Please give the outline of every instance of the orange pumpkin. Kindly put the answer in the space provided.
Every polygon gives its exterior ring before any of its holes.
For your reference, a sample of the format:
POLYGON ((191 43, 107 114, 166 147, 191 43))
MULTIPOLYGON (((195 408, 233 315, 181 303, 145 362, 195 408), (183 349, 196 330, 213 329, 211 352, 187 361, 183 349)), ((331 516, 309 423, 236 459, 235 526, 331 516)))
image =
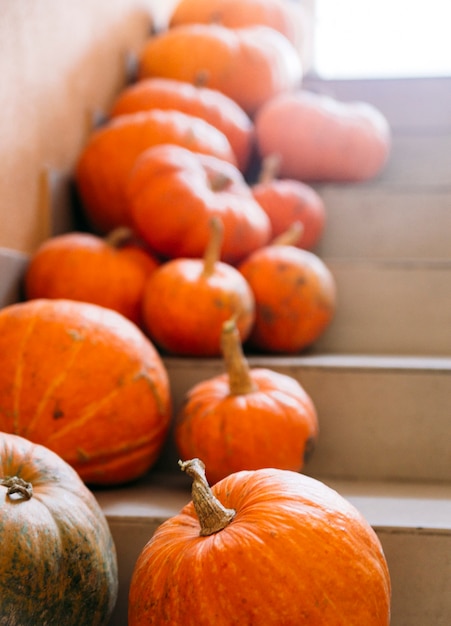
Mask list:
POLYGON ((130 586, 128 626, 159 625, 165 623, 175 626, 228 626, 233 623, 257 626, 351 626, 389 626, 391 586, 388 567, 379 539, 367 521, 352 504, 322 482, 298 473, 275 468, 236 472, 209 488, 201 461, 195 459, 181 463, 181 467, 193 478, 192 499, 179 514, 166 521, 158 528, 137 559, 130 586))
POLYGON ((110 112, 110 117, 154 109, 175 109, 203 119, 221 131, 228 139, 236 157, 240 171, 244 171, 247 167, 253 146, 254 133, 252 121, 238 104, 219 91, 205 87, 178 80, 156 77, 142 80, 125 88, 119 95, 114 102, 110 112))
POLYGON ((317 191, 311 186, 298 180, 276 177, 279 166, 279 159, 273 155, 269 155, 266 159, 258 182, 252 186, 252 192, 254 197, 262 207, 270 220, 273 237, 277 237, 287 231, 293 223, 298 222, 302 223, 302 232, 294 245, 309 250, 313 250, 322 237, 326 221, 326 210, 323 200, 317 191))
POLYGON ((222 132, 204 120, 180 111, 154 109, 126 115, 118 116, 93 132, 89 138, 80 155, 76 168, 76 181, 85 214, 92 227, 102 233, 107 233, 119 226, 130 226, 130 219, 126 209, 124 191, 127 178, 138 156, 149 147, 164 143, 172 143, 193 151, 210 154, 236 164, 236 158, 228 140, 222 132))
POLYGON ((17 434, 50 448, 76 469, 85 482, 102 485, 124 483, 143 475, 157 459, 167 434, 171 415, 170 394, 167 372, 153 345, 135 325, 117 312, 92 304, 67 300, 37 299, 5 307, 0 312, 0 431, 17 434))
POLYGON ((244 340, 249 334, 255 317, 254 298, 249 286, 237 269, 219 260, 220 249, 222 238, 222 226, 218 218, 210 222, 211 238, 203 259, 177 258, 164 264, 150 276, 146 284, 143 296, 143 320, 149 334, 153 341, 162 349, 180 355, 203 356, 218 356, 221 352, 221 334, 223 322, 231 316, 235 316, 240 335, 244 340))
POLYGON ((222 351, 227 373, 200 382, 188 391, 183 405, 177 416, 174 433, 176 445, 181 458, 201 457, 206 462, 208 482, 214 483, 224 478, 232 472, 270 467, 300 471, 307 457, 312 451, 318 435, 318 424, 316 410, 312 400, 296 379, 266 368, 251 368, 243 354, 239 335, 234 320, 229 320, 223 324, 222 351))
POLYGON ((257 25, 264 25, 275 29, 288 38, 293 45, 301 52, 305 47, 306 42, 309 38, 309 31, 308 16, 305 8, 300 2, 288 2, 284 0, 180 0, 176 5, 169 22, 170 27, 190 23, 205 23, 209 24, 216 23, 231 28, 239 28, 257 25))
POLYGON ((341 102, 332 97, 303 90, 299 90, 294 93, 279 94, 261 107, 255 119, 255 129, 259 155, 265 157, 274 153, 280 155, 280 176, 305 181, 339 181, 352 182, 365 180, 375 177, 383 168, 389 157, 391 141, 390 127, 384 115, 372 105, 360 102, 341 102))
POLYGON ((140 325, 142 296, 146 279, 159 265, 159 260, 142 246, 132 242, 129 229, 116 229, 105 240, 91 233, 72 232, 53 237, 42 243, 32 256, 25 274, 25 295, 27 299, 44 298, 62 298, 90 302, 116 310, 135 323, 140 325))
POLYGON ((216 24, 182 24, 162 32, 148 40, 140 52, 138 74, 139 79, 159 76, 181 80, 196 84, 202 76, 204 86, 221 91, 241 106, 248 114, 253 115, 263 103, 278 93, 292 90, 300 85, 302 78, 302 67, 298 53, 286 37, 274 29, 266 26, 253 26, 246 28, 232 29, 216 24))
POLYGON ((137 233, 157 253, 166 258, 187 257, 202 258, 210 236, 210 218, 216 216, 223 222, 224 231, 221 253, 222 260, 233 265, 269 241, 270 231, 269 219, 252 194, 240 171, 230 163, 212 156, 198 154, 175 145, 159 145, 148 150, 139 157, 128 179, 127 192, 127 208, 137 233))
POLYGON ((0 624, 49 624, 107 626, 117 598, 118 578, 115 546, 105 517, 95 498, 72 468, 49 449, 12 434, 0 433, 0 540, 2 547, 0 559, 0 624))
POLYGON ((285 239, 282 235, 277 241, 252 253, 238 268, 250 285, 255 297, 256 305, 256 317, 249 340, 249 345, 262 351, 285 353, 297 353, 306 349, 319 339, 332 321, 336 307, 336 285, 333 275, 325 263, 314 253, 285 243, 285 239))

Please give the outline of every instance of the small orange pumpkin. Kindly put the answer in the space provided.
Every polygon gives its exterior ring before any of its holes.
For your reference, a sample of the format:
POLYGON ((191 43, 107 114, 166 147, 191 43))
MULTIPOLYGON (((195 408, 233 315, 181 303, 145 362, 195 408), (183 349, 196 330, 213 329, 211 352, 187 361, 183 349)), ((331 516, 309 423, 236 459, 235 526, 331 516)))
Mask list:
POLYGON ((216 90, 182 81, 156 77, 141 80, 127 87, 120 93, 113 104, 110 113, 111 117, 157 108, 162 110, 175 109, 203 119, 221 131, 228 139, 237 159, 238 168, 242 171, 246 171, 254 141, 253 123, 249 117, 238 104, 224 94, 216 90))
POLYGON ((180 145, 190 150, 213 155, 236 165, 236 158, 228 140, 222 132, 204 120, 180 111, 154 109, 120 116, 109 121, 91 134, 79 157, 76 169, 76 181, 85 214, 92 227, 103 234, 109 232, 118 226, 130 226, 130 219, 126 210, 125 191, 126 180, 138 156, 149 147, 164 143, 180 145))
POLYGON ((89 302, 114 309, 138 325, 141 325, 141 310, 144 287, 147 278, 160 264, 159 260, 142 246, 132 241, 130 229, 117 229, 104 239, 90 233, 72 232, 53 237, 43 242, 31 257, 25 275, 24 285, 26 299, 47 298, 62 298, 89 302))
POLYGON ((0 437, 0 541, 2 548, 0 558, 0 624, 26 624, 79 626, 84 623, 93 626, 107 626, 117 598, 118 578, 115 546, 106 519, 95 498, 72 468, 49 449, 12 434, 1 432, 0 437))
POLYGON ((158 457, 168 431, 171 413, 171 400, 167 372, 154 346, 134 324, 115 311, 89 303, 58 299, 38 299, 8 306, 0 310, 0 431, 17 434, 49 448, 74 467, 85 482, 100 485, 125 483, 142 475, 151 467, 158 457))
POLYGON ((194 459, 181 463, 181 468, 193 478, 192 499, 179 514, 166 521, 158 528, 137 559, 130 584, 128 626, 168 625, 177 626, 229 626, 233 623, 257 626, 346 626, 389 626, 391 588, 389 571, 380 541, 371 526, 352 504, 322 482, 298 473, 275 468, 236 472, 209 488, 201 461, 194 459))
POLYGON ((182 24, 164 31, 149 39, 140 52, 138 74, 139 79, 159 76, 181 80, 197 84, 201 75, 204 86, 221 91, 241 106, 250 115, 254 115, 261 105, 276 94, 298 88, 302 79, 302 66, 298 53, 286 37, 274 29, 266 26, 251 26, 247 28, 232 29, 216 24, 182 24))
POLYGON ((239 28, 257 25, 262 25, 273 28, 285 36, 300 52, 304 50, 309 31, 308 17, 305 7, 299 2, 288 2, 284 0, 180 0, 176 5, 169 22, 170 27, 188 23, 196 23, 219 24, 231 28, 239 28))
POLYGON ((256 305, 256 316, 252 331, 248 341, 250 346, 261 351, 284 353, 298 353, 311 346, 324 332, 332 321, 336 307, 336 286, 334 277, 325 263, 314 253, 294 246, 282 235, 271 244, 252 253, 238 268, 250 285, 255 297, 256 305))
POLYGON ((391 134, 389 125, 383 114, 371 104, 360 102, 342 102, 333 97, 298 89, 296 92, 279 94, 263 105, 259 110, 255 120, 256 139, 259 153, 263 158, 271 154, 278 154, 280 158, 280 176, 305 181, 320 181, 329 182, 338 181, 353 182, 366 180, 375 177, 385 165, 390 154, 391 134))
POLYGON ((296 379, 266 368, 250 368, 241 348, 241 341, 234 320, 229 320, 223 324, 222 341, 222 352, 226 367, 226 373, 201 382, 188 391, 183 405, 177 416, 174 432, 175 441, 181 458, 201 457, 207 466, 207 477, 210 483, 215 483, 233 472, 245 469, 250 470, 269 467, 299 471, 303 468, 305 460, 312 451, 318 435, 318 424, 316 410, 312 400, 296 379))
POLYGON ((164 264, 150 276, 146 284, 143 296, 143 318, 145 326, 152 340, 161 348, 174 354, 209 357, 221 355, 221 332, 223 322, 231 316, 235 316, 240 335, 244 339, 248 337, 254 320, 255 310, 253 294, 246 281, 236 268, 219 260, 223 229, 220 220, 213 218, 210 223, 211 235, 203 259, 176 258, 164 264))
POLYGON ((252 187, 252 192, 254 197, 262 207, 270 220, 273 237, 277 237, 287 231, 293 223, 298 222, 302 223, 302 232, 297 241, 292 244, 308 250, 313 250, 322 237, 326 221, 326 210, 323 200, 317 191, 311 186, 298 180, 285 178, 276 178, 279 167, 279 158, 275 155, 269 155, 264 161, 259 180, 252 187))
POLYGON ((168 144, 156 146, 144 152, 136 162, 128 180, 127 189, 127 209, 137 234, 158 254, 167 258, 187 257, 202 258, 210 237, 210 220, 214 215, 222 221, 224 232, 221 251, 221 260, 233 265, 267 242, 270 237, 270 222, 265 212, 253 197, 251 190, 240 171, 230 163, 209 155, 198 154, 178 146, 168 144))

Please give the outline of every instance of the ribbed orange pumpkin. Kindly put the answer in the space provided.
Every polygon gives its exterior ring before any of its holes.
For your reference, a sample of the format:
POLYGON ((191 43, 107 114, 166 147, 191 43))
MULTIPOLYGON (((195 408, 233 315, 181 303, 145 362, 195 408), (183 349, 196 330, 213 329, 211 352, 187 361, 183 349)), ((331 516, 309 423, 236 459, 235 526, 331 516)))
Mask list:
POLYGON ((118 226, 130 226, 130 221, 124 196, 126 180, 138 156, 149 147, 164 143, 176 144, 197 152, 209 154, 236 164, 236 158, 228 140, 222 132, 204 120, 180 111, 154 109, 120 116, 109 121, 91 134, 80 155, 76 168, 76 182, 86 216, 92 227, 103 234, 109 232, 118 226))
POLYGON ((237 28, 258 25, 264 25, 275 29, 288 38, 295 47, 302 52, 308 37, 308 23, 306 10, 300 2, 288 2, 284 0, 180 0, 176 5, 169 22, 170 27, 188 23, 205 23, 209 24, 216 23, 231 28, 237 28))
POLYGON ((250 368, 242 352, 240 339, 234 320, 229 320, 223 324, 222 341, 222 352, 226 368, 226 373, 200 382, 188 391, 183 405, 177 416, 174 432, 177 448, 181 458, 201 457, 206 464, 208 482, 214 483, 239 470, 252 470, 267 467, 300 471, 307 457, 312 451, 318 435, 318 424, 316 410, 311 398, 297 380, 267 368, 250 368))
POLYGON ((178 514, 161 525, 138 557, 131 581, 129 597, 129 626, 162 626, 228 626, 232 624, 265 626, 390 626, 390 576, 383 550, 375 532, 354 506, 325 484, 298 473, 273 468, 234 473, 209 489, 200 460, 190 460, 180 465, 193 478, 192 501, 178 514))
POLYGON ((144 286, 148 277, 160 264, 156 257, 139 244, 132 241, 129 229, 116 229, 105 240, 93 234, 80 232, 71 232, 50 238, 41 244, 31 257, 25 276, 25 295, 27 299, 46 298, 62 298, 89 302, 110 308, 117 311, 135 323, 141 326, 141 309, 144 286))
POLYGON ((388 122, 382 113, 372 105, 362 102, 342 102, 333 97, 304 90, 299 90, 295 92, 279 94, 264 104, 259 110, 255 120, 255 127, 258 151, 263 158, 271 154, 278 154, 280 158, 280 176, 300 180, 304 182, 315 181, 327 182, 336 181, 354 182, 370 179, 379 174, 389 158, 391 142, 391 132, 388 122))
POLYGON ((168 144, 156 146, 144 152, 136 162, 128 180, 127 189, 127 209, 132 219, 134 228, 140 237, 161 256, 171 259, 181 257, 202 258, 210 237, 210 221, 213 216, 219 218, 223 224, 224 232, 220 258, 225 262, 233 265, 239 262, 254 250, 268 242, 271 233, 269 218, 254 198, 250 189, 240 171, 230 163, 209 155, 198 154, 178 146, 168 144))
POLYGON ((223 322, 231 316, 235 316, 239 334, 244 340, 249 336, 255 317, 255 306, 253 294, 247 282, 236 268, 219 260, 222 237, 222 225, 217 218, 213 218, 210 223, 211 232, 210 241, 202 259, 176 258, 164 264, 150 276, 146 283, 143 298, 143 318, 144 324, 152 340, 161 348, 173 354, 208 357, 219 356, 221 352, 221 334, 223 322))
POLYGON ((336 310, 336 283, 331 271, 321 258, 311 252, 284 243, 284 237, 280 236, 277 242, 261 248, 250 255, 238 268, 251 286, 256 302, 256 317, 249 340, 249 345, 259 350, 277 353, 298 353, 313 345, 330 325, 336 310))
POLYGON ((302 66, 298 53, 286 37, 274 29, 266 26, 251 26, 247 28, 232 29, 216 24, 182 24, 164 31, 149 39, 143 47, 139 56, 139 66, 138 75, 140 79, 158 76, 182 80, 197 84, 201 75, 204 79, 204 86, 221 91, 240 105, 249 115, 253 115, 261 105, 276 94, 293 90, 300 85, 302 78, 302 66))
POLYGON ((118 578, 115 546, 105 517, 95 498, 72 468, 49 449, 12 434, 0 433, 0 542, 2 547, 0 557, 0 624, 17 625, 79 626, 83 624, 94 626, 107 626, 116 601, 118 578))
POLYGON ((0 312, 0 431, 21 435, 54 451, 76 469, 85 482, 93 484, 115 484, 127 482, 144 474, 157 459, 168 430, 171 412, 169 383, 166 370, 153 345, 134 324, 115 311, 96 305, 68 300, 37 299, 5 307, 0 312))
POLYGON ((120 93, 113 104, 110 113, 111 117, 157 108, 162 110, 173 109, 201 118, 224 133, 229 141, 237 159, 238 166, 241 171, 245 171, 249 162, 254 139, 253 124, 250 118, 237 103, 219 91, 205 87, 178 80, 156 77, 142 80, 127 87, 120 93))

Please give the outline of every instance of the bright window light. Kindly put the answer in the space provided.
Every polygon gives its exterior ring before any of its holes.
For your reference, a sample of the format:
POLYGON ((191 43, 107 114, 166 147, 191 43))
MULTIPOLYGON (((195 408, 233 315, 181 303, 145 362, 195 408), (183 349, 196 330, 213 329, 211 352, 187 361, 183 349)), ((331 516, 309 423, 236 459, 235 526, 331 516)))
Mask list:
POLYGON ((315 69, 318 74, 325 78, 436 76, 451 76, 451 0, 316 0, 316 20, 315 69))

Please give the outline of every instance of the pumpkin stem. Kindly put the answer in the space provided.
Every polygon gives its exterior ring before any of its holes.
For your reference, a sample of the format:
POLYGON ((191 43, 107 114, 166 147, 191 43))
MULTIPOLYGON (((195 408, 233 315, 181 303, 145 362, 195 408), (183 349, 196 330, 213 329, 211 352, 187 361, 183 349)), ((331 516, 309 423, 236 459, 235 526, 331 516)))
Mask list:
POLYGON ((229 389, 231 395, 243 395, 255 391, 256 387, 252 379, 249 365, 247 360, 244 355, 240 337, 234 317, 224 323, 222 328, 221 345, 222 352, 229 380, 229 389))
POLYGON ((7 495, 12 499, 13 494, 18 494, 22 499, 27 500, 31 499, 33 492, 32 484, 23 480, 23 479, 17 476, 13 476, 11 477, 5 477, 0 479, 0 484, 7 487, 7 495))
POLYGON ((263 159, 261 168, 258 179, 258 183, 266 183, 271 181, 277 178, 280 168, 281 160, 281 156, 276 153, 272 153, 267 156, 263 159))
POLYGON ((299 221, 295 221, 297 222, 292 223, 288 229, 272 240, 270 245, 289 245, 293 246, 298 243, 303 233, 304 229, 304 225, 299 221))
POLYGON ((219 217, 213 216, 210 220, 209 227, 210 225, 210 238, 204 254, 204 266, 202 274, 205 278, 213 274, 216 263, 220 260, 220 256, 223 239, 223 224, 219 217))
POLYGON ((224 507, 218 499, 214 496, 206 478, 205 471, 205 465, 200 459, 196 458, 186 461, 179 460, 179 465, 182 471, 186 472, 193 480, 192 487, 192 494, 193 504, 200 523, 200 536, 208 536, 217 533, 226 527, 232 520, 236 514, 235 510, 224 507))
POLYGON ((123 226, 125 227, 118 227, 109 232, 104 239, 105 242, 112 247, 116 248, 120 247, 130 240, 133 236, 133 232, 131 228, 123 226))

